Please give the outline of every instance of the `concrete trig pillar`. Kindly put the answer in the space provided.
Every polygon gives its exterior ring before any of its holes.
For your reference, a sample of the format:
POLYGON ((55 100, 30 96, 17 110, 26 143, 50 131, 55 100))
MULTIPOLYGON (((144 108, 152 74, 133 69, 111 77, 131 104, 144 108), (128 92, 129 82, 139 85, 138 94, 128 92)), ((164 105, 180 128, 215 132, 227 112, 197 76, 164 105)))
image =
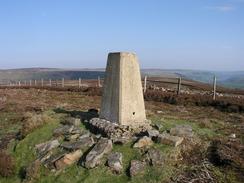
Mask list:
POLYGON ((100 114, 100 118, 123 125, 136 126, 141 126, 145 124, 146 120, 144 101, 139 64, 137 58, 135 54, 131 53, 117 52, 119 53, 110 53, 108 56, 107 64, 104 82, 103 87, 103 93, 101 109, 100 114))

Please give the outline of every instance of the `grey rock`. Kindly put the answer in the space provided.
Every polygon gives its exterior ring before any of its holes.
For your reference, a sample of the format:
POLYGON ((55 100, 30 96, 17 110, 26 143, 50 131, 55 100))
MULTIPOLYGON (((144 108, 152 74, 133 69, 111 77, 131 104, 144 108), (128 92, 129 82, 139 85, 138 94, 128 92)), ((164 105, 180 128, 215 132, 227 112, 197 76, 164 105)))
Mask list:
POLYGON ((181 144, 184 138, 182 137, 173 136, 167 133, 162 133, 164 134, 160 134, 157 139, 157 142, 168 145, 176 146, 175 147, 181 144))
POLYGON ((161 152, 160 150, 156 149, 149 149, 145 155, 145 160, 150 164, 148 165, 155 166, 162 166, 164 163, 164 157, 161 152))
POLYGON ((93 168, 100 164, 102 159, 105 154, 109 153, 112 149, 112 141, 109 139, 105 138, 101 138, 93 148, 87 155, 84 164, 87 169, 93 168))
POLYGON ((81 120, 79 118, 69 117, 67 118, 66 118, 62 121, 60 122, 64 125, 76 126, 79 127, 81 123, 81 120))
POLYGON ((154 144, 153 143, 153 142, 150 137, 145 136, 141 138, 132 146, 135 148, 139 148, 148 147, 154 144))
POLYGON ((61 145, 62 148, 63 146, 63 148, 68 150, 71 151, 79 149, 84 149, 82 150, 89 148, 87 147, 91 147, 94 143, 94 141, 92 137, 84 137, 84 138, 77 140, 79 141, 73 142, 66 142, 61 145))
POLYGON ((53 154, 53 152, 51 151, 47 152, 46 152, 38 155, 38 160, 43 163, 44 162, 48 160, 53 154))
POLYGON ((103 136, 101 134, 97 134, 96 136, 95 134, 95 138, 98 140, 103 136))
POLYGON ((131 139, 127 137, 115 137, 111 139, 114 144, 124 144, 128 143, 131 139))
POLYGON ((229 137, 235 139, 236 138, 236 134, 234 133, 233 133, 229 135, 229 137))
POLYGON ((73 141, 79 138, 80 136, 80 134, 68 134, 70 135, 65 135, 65 140, 68 141, 73 141))
POLYGON ((78 127, 75 126, 70 133, 73 134, 82 134, 82 129, 78 127))
POLYGON ((122 153, 116 152, 112 153, 108 156, 108 158, 107 163, 109 167, 110 167, 112 171, 118 174, 121 173, 122 169, 123 169, 122 162, 122 153))
POLYGON ((61 126, 53 131, 53 136, 58 137, 62 135, 69 134, 71 133, 74 128, 74 126, 66 125, 62 126, 61 126))
POLYGON ((176 127, 172 128, 171 127, 170 134, 174 136, 184 137, 188 137, 188 138, 193 136, 193 134, 192 127, 189 125, 177 125, 176 127))
POLYGON ((115 139, 119 137, 128 137, 132 136, 132 132, 131 134, 132 129, 129 126, 119 125, 115 123, 110 122, 103 119, 97 118, 93 118, 89 121, 89 125, 92 132, 93 131, 111 139, 115 139))
POLYGON ((91 136, 90 132, 83 131, 81 135, 80 133, 79 139, 86 138, 91 136))
POLYGON ((35 147, 35 148, 37 151, 37 152, 39 155, 44 154, 49 151, 59 146, 60 144, 58 140, 51 140, 53 141, 44 142, 46 143, 37 144, 35 147))
POLYGON ((159 134, 159 131, 158 130, 150 129, 152 130, 147 130, 146 132, 148 136, 152 138, 156 138, 159 134))
POLYGON ((164 129, 163 125, 159 124, 155 124, 153 127, 160 131, 162 131, 164 129))
POLYGON ((139 174, 144 173, 146 165, 145 162, 144 162, 137 160, 132 160, 130 166, 130 171, 129 169, 130 175, 131 177, 135 176, 139 174))

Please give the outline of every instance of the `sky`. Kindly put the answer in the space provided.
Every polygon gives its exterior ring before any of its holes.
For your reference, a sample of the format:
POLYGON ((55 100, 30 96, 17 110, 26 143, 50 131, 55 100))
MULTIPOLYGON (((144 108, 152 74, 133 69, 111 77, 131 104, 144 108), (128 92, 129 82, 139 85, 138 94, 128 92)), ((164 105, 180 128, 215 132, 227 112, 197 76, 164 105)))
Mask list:
POLYGON ((0 0, 0 69, 37 67, 70 68, 105 68, 108 53, 121 51, 134 52, 138 56, 141 68, 176 69, 219 70, 229 71, 244 70, 244 0, 0 0))

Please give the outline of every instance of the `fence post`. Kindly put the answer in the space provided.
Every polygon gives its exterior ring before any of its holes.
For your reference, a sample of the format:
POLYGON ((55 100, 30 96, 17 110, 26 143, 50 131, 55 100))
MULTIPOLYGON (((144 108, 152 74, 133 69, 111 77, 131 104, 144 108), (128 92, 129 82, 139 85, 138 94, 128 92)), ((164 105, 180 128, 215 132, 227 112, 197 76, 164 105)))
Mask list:
POLYGON ((52 85, 52 81, 53 80, 49 79, 49 84, 50 88, 52 85))
POLYGON ((81 78, 79 78, 78 85, 79 88, 81 88, 81 78))
POLYGON ((181 87, 181 77, 179 77, 178 80, 177 91, 177 95, 181 94, 180 93, 181 87))
POLYGON ((214 76, 213 81, 213 100, 217 99, 216 98, 216 79, 217 81, 216 76, 214 76))
POLYGON ((18 82, 19 88, 21 85, 21 81, 18 82))
POLYGON ((146 92, 147 84, 147 76, 145 76, 144 81, 144 94, 146 92))
POLYGON ((29 84, 31 87, 32 83, 32 80, 30 80, 29 84))
POLYGON ((100 78, 100 76, 98 76, 98 87, 101 87, 100 78))
POLYGON ((37 85, 37 81, 35 79, 34 81, 34 85, 36 86, 37 85))
POLYGON ((64 87, 64 78, 62 78, 62 87, 64 87))
POLYGON ((42 78, 41 80, 41 86, 43 87, 44 86, 44 82, 42 78))

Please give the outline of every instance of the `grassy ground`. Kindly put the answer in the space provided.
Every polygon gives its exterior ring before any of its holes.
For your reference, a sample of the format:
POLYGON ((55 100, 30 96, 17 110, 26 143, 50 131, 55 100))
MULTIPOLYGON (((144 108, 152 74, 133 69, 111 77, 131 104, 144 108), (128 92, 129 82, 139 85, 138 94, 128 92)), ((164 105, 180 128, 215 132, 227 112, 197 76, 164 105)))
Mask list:
MULTIPOLYGON (((7 150, 14 158, 16 162, 15 174, 11 177, 7 178, 0 177, 0 183, 8 183, 10 182, 17 183, 22 181, 22 170, 36 159, 34 145, 52 139, 52 131, 58 126, 60 121, 66 114, 62 114, 53 112, 55 108, 60 107, 69 110, 85 111, 91 108, 99 108, 101 98, 97 97, 85 96, 78 93, 66 92, 45 91, 33 90, 14 90, 8 91, 4 90, 0 90, 0 97, 4 95, 7 99, 4 105, 4 109, 0 111, 0 123, 1 127, 0 134, 0 138, 4 138, 6 135, 18 132, 24 122, 22 118, 25 113, 29 112, 48 115, 51 119, 48 123, 36 129, 29 134, 22 140, 11 140, 8 146, 7 150)), ((124 168, 121 175, 114 175, 105 164, 91 170, 88 170, 79 165, 73 165, 60 172, 51 172, 42 166, 34 182, 43 182, 47 183, 52 182, 64 183, 88 182, 86 183, 131 182, 139 183, 148 182, 169 182, 175 176, 194 169, 198 165, 191 162, 187 162, 176 163, 172 161, 166 161, 162 168, 147 167, 144 174, 131 178, 128 175, 129 164, 132 159, 142 159, 142 150, 132 148, 132 144, 125 145, 114 145, 113 150, 123 153, 123 164, 124 168)), ((201 139, 201 143, 207 143, 211 140, 218 137, 223 138, 232 133, 236 133, 237 137, 241 139, 243 144, 243 134, 241 131, 244 123, 242 114, 234 113, 224 113, 212 108, 176 106, 154 102, 146 102, 146 110, 148 118, 152 120, 152 123, 162 125, 162 131, 168 130, 178 124, 187 124, 191 125, 196 135, 201 139)), ((243 182, 232 169, 226 169, 222 167, 211 166, 211 172, 219 182, 243 182)), ((154 148, 160 149, 165 156, 169 157, 173 154, 177 154, 177 149, 170 146, 158 144, 154 144, 154 148)), ((193 155, 201 151, 192 152, 193 155)), ((82 124, 80 128, 85 128, 82 124)))

